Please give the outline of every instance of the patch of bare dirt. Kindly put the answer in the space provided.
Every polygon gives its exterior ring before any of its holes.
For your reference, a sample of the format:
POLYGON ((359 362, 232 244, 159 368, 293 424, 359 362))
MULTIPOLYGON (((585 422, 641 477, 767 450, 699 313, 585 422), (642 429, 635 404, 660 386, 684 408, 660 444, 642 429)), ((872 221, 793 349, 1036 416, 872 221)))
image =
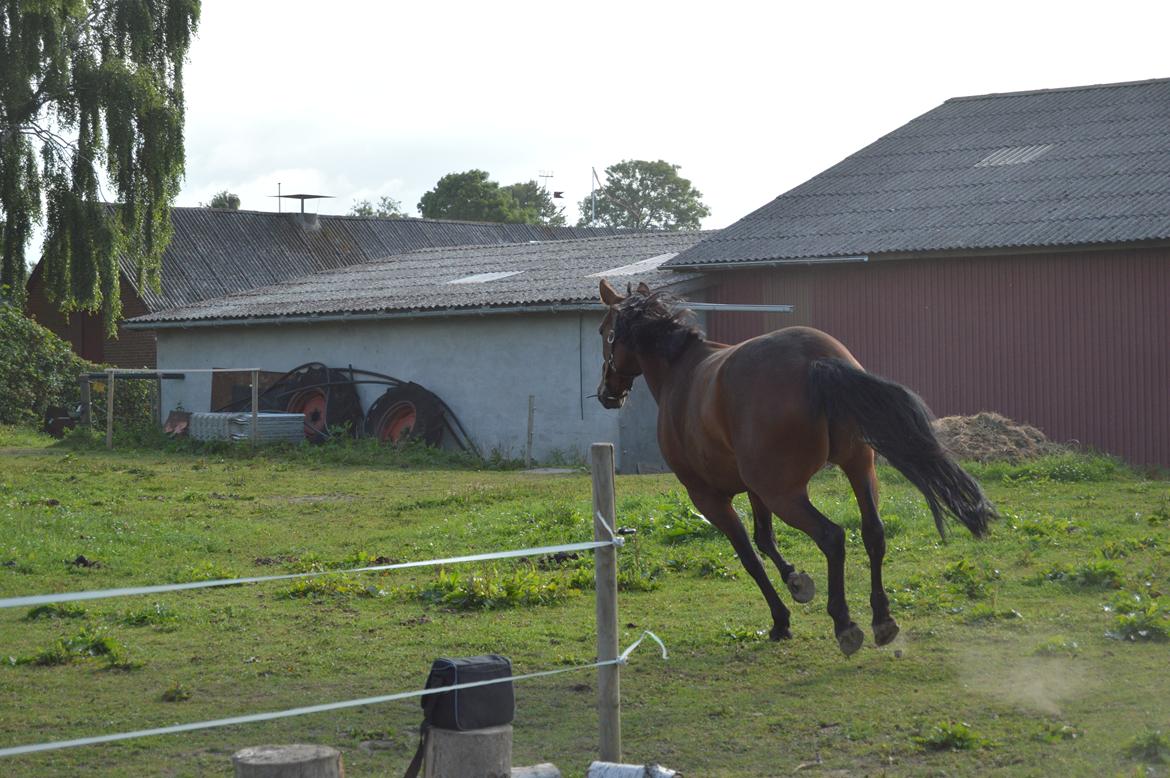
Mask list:
POLYGON ((994 412, 981 412, 972 416, 951 416, 940 418, 934 422, 934 429, 940 440, 957 458, 984 462, 995 460, 1015 462, 1034 457, 1064 452, 1067 448, 1051 441, 1038 428, 1014 421, 994 412))

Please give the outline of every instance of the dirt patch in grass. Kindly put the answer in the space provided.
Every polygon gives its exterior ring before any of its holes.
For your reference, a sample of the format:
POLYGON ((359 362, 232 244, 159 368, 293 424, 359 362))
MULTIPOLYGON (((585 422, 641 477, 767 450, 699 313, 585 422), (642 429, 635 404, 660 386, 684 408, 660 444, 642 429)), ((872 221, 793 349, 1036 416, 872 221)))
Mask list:
POLYGON ((1051 441, 1038 429, 1027 424, 1019 423, 993 412, 981 412, 972 416, 948 416, 934 421, 934 428, 942 443, 959 459, 983 462, 998 460, 1015 462, 1034 457, 1067 452, 1067 448, 1051 441))

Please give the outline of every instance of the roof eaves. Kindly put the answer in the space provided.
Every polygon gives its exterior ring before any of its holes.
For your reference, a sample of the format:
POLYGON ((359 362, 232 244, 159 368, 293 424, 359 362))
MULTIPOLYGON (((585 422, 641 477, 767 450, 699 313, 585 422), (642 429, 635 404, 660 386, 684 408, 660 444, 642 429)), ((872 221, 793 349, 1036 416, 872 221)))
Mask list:
POLYGON ((178 329, 227 326, 284 325, 338 322, 373 321, 401 319, 462 317, 495 315, 578 312, 602 310, 604 306, 600 302, 567 301, 558 303, 522 304, 517 305, 397 310, 370 312, 352 312, 220 318, 199 318, 152 320, 147 315, 123 322, 123 328, 134 330, 178 329))

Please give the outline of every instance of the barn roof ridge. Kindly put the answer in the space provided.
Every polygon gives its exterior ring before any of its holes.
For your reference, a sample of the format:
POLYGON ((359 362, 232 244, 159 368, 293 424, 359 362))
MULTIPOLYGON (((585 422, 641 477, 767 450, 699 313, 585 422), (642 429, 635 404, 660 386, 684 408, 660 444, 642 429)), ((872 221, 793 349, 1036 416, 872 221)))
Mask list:
POLYGON ((1082 85, 1004 92, 1000 92, 950 97, 944 103, 1024 96, 1065 92, 1072 92, 1140 86, 1161 83, 1170 83, 1170 78, 1155 78, 1147 79, 1082 85))
MULTIPOLYGON (((312 215, 320 218, 335 219, 391 221, 424 222, 439 224, 474 225, 483 226, 498 226, 502 224, 527 224, 515 222, 510 223, 415 216, 406 215, 400 216, 388 216, 347 214, 330 214, 315 212, 305 212, 305 216, 312 215)), ((244 214, 268 216, 301 216, 300 211, 288 210, 276 212, 266 210, 238 208, 234 209, 199 205, 195 206, 177 206, 172 206, 172 211, 209 211, 221 214, 244 214)), ((558 229, 607 229, 609 228, 585 227, 570 225, 529 224, 526 226, 541 227, 552 227, 558 229)), ((106 205, 117 206, 115 202, 106 205)))
POLYGON ((623 231, 617 234, 585 236, 570 238, 547 240, 531 240, 506 244, 493 243, 427 247, 400 254, 390 255, 371 259, 370 262, 377 262, 402 259, 437 252, 448 253, 489 249, 518 249, 525 246, 540 247, 549 245, 572 244, 622 240, 637 236, 654 235, 681 235, 711 236, 719 231, 712 229, 710 230, 635 230, 623 231))

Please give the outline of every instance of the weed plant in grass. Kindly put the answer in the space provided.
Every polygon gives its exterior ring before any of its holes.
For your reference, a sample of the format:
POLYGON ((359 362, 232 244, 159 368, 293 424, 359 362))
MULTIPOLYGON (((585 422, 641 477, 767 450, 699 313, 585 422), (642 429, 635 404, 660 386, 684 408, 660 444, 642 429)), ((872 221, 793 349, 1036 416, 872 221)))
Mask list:
POLYGON ((913 739, 925 749, 932 751, 960 751, 991 747, 993 743, 989 740, 976 734, 968 724, 947 721, 935 724, 924 734, 913 739))
MULTIPOLYGON (((985 486, 1004 516, 984 542, 958 535, 940 542, 922 499, 904 479, 881 467, 884 516, 898 518, 899 531, 889 532, 885 582, 903 631, 894 645, 841 658, 825 611, 824 557, 809 539, 776 522, 783 554, 817 579, 818 599, 792 608, 792 641, 767 641, 768 610, 723 538, 693 511, 670 476, 618 477, 619 525, 638 530, 619 552, 621 644, 653 629, 672 650, 668 663, 639 650, 623 670, 623 741, 630 760, 664 762, 693 775, 793 775, 803 764, 836 774, 1125 774, 1157 764, 1129 754, 1119 734, 1164 730, 1170 719, 1170 683, 1165 672, 1170 523, 1159 519, 1170 503, 1170 487, 1093 457, 1007 466, 984 466, 985 486)), ((520 673, 589 663, 595 655, 591 555, 524 561, 318 577, 303 596, 291 596, 292 582, 240 586, 43 611, 0 611, 0 656, 43 660, 0 663, 0 747, 301 706, 419 688, 434 656, 505 653, 520 673), (116 639, 134 672, 108 672, 112 661, 84 634, 116 639)), ((586 475, 540 476, 346 445, 252 452, 246 447, 92 448, 10 438, 14 451, 0 454, 0 596, 148 584, 211 577, 347 568, 592 539, 590 484, 586 475), (74 565, 79 555, 100 565, 74 565)), ((231 750, 264 742, 318 742, 342 749, 350 775, 401 774, 417 741, 417 703, 409 701, 118 745, 36 754, 0 762, 0 775, 228 775, 231 750)), ((595 677, 583 672, 527 682, 517 687, 516 763, 555 761, 573 775, 596 757, 595 677)), ((848 529, 846 591, 855 621, 868 623, 869 571, 847 480, 828 469, 810 485, 811 500, 848 529)))

